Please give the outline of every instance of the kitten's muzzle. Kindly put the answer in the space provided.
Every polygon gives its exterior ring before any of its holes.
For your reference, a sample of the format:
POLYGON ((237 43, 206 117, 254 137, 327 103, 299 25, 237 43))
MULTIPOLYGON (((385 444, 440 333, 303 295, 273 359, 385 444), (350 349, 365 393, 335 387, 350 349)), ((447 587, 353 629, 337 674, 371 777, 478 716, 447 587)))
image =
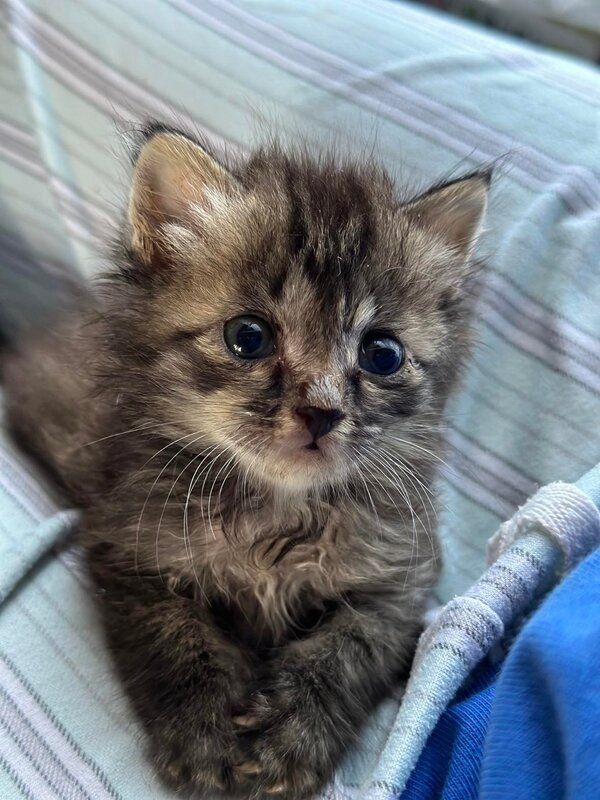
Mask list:
POLYGON ((313 438, 313 442, 326 435, 334 428, 338 425, 341 420, 345 418, 345 414, 340 409, 328 409, 312 406, 303 406, 296 408, 296 414, 305 424, 309 432, 313 438))

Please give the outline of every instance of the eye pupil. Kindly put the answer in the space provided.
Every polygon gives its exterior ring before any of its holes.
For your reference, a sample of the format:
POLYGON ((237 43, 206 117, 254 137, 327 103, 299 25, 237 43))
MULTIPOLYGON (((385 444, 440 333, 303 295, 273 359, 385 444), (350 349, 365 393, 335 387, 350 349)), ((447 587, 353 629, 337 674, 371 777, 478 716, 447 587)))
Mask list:
POLYGON ((245 359, 254 359, 265 358, 273 352, 274 346, 272 329, 266 321, 250 315, 237 317, 227 322, 224 329, 225 342, 230 351, 240 358, 245 359))
POLYGON ((394 349, 381 347, 374 350, 372 358, 375 366, 382 372, 386 372, 394 367, 394 366, 398 357, 394 349))
POLYGON ((404 349, 401 343, 392 337, 383 334, 371 333, 365 336, 361 344, 359 356, 359 362, 361 367, 370 373, 382 375, 390 375, 398 371, 402 365, 404 358, 404 349))
POLYGON ((237 335, 236 348, 242 353, 252 354, 260 349, 263 339, 263 334, 259 326, 254 323, 245 323, 238 331, 237 335))

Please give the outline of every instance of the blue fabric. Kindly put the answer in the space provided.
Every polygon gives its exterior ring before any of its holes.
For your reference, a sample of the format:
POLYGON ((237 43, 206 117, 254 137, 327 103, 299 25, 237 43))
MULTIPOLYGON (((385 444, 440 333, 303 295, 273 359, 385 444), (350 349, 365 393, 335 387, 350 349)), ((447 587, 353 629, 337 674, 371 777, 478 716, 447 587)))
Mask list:
POLYGON ((597 465, 582 476, 576 483, 577 487, 588 495, 600 510, 600 462, 597 465))
MULTIPOLYGON (((600 512, 588 493, 574 484, 554 482, 539 489, 497 532, 489 544, 490 567, 468 592, 451 600, 425 629, 419 641, 410 676, 397 716, 374 770, 369 791, 360 800, 389 800, 402 792, 442 714, 486 655, 502 643, 518 622, 535 607, 556 581, 600 545, 600 512)), ((594 470, 581 481, 594 491, 594 470)))
POLYGON ((547 800, 557 797, 566 800, 597 800, 600 788, 600 552, 596 551, 555 591, 518 637, 500 676, 492 709, 484 754, 480 796, 481 800, 497 800, 505 797, 514 800, 547 800))
POLYGON ((402 795, 402 800, 431 800, 436 797, 445 800, 476 800, 480 768, 486 731, 495 690, 498 666, 486 660, 479 668, 443 716, 432 734, 402 795))
POLYGON ((597 550, 552 593, 516 638, 509 655, 500 671, 488 661, 484 662, 467 686, 443 715, 431 735, 402 796, 402 800, 582 800, 595 800, 599 797, 600 772, 600 550, 597 550))

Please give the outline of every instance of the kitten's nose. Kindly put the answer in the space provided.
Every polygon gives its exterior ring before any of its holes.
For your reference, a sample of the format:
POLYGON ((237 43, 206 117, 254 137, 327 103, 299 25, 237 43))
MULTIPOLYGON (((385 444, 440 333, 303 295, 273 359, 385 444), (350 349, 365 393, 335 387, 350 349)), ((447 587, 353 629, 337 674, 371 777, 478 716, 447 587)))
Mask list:
POLYGON ((345 416, 343 412, 337 409, 328 409, 311 406, 305 406, 296 408, 296 413, 304 422, 315 441, 329 433, 345 416))

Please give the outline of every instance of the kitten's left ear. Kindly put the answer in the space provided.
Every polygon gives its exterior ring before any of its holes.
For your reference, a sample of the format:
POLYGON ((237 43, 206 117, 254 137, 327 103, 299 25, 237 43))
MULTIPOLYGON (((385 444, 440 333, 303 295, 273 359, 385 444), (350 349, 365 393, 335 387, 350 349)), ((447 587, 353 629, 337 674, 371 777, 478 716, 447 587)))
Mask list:
POLYGON ((457 251, 463 258, 468 258, 471 254, 481 230, 486 210, 491 179, 491 171, 476 173, 431 189, 402 208, 416 224, 436 233, 457 251))
POLYGON ((227 193, 237 183, 232 175, 202 147, 182 134, 159 129, 148 134, 136 160, 129 202, 130 247, 145 264, 151 264, 160 249, 164 230, 160 227, 167 223, 174 223, 185 228, 197 227, 199 215, 195 212, 199 209, 207 209, 218 195, 227 193))

